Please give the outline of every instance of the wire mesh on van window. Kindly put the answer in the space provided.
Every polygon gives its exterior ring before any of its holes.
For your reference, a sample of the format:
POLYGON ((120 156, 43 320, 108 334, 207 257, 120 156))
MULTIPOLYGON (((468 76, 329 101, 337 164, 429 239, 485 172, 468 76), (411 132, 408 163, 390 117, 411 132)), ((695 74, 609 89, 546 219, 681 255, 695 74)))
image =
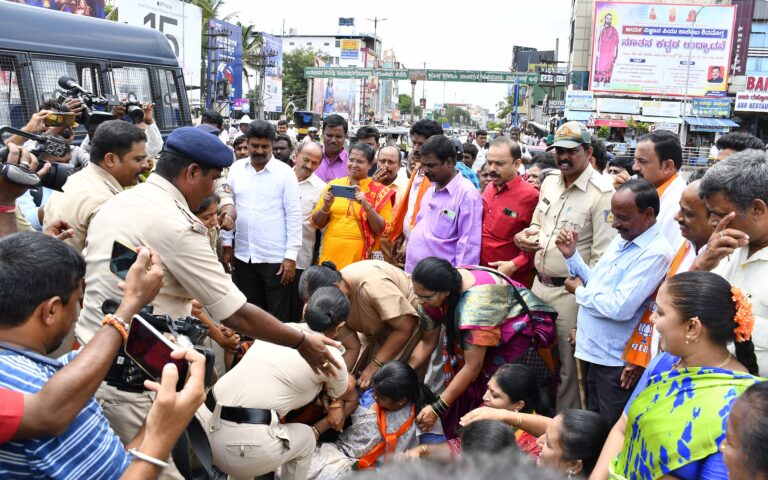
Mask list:
POLYGON ((27 122, 33 112, 29 112, 22 102, 20 93, 18 72, 12 59, 5 57, 0 57, 0 125, 8 125, 17 128, 23 127, 27 122))
POLYGON ((180 104, 179 99, 174 72, 170 70, 159 70, 160 88, 162 98, 160 106, 156 105, 155 111, 158 112, 164 129, 173 129, 182 126, 183 108, 180 104))
POLYGON ((113 66, 111 72, 112 72, 113 90, 121 101, 133 101, 133 99, 143 104, 152 102, 152 95, 150 86, 149 73, 148 69, 141 67, 119 66, 113 66))

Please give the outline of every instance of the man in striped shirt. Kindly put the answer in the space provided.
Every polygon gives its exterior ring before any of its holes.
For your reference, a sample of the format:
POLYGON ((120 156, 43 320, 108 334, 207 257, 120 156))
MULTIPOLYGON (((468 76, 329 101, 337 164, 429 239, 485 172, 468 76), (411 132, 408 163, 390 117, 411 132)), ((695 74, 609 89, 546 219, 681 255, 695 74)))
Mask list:
MULTIPOLYGON (((81 383, 84 390, 95 390, 106 373, 109 363, 98 372, 91 371, 92 382, 82 378, 86 369, 63 368, 77 357, 78 352, 72 352, 56 360, 44 356, 59 346, 77 317, 77 306, 82 294, 85 263, 81 255, 65 243, 38 233, 26 232, 7 236, 0 240, 0 338, 0 388, 31 395, 41 390, 58 371, 57 382, 61 383, 61 375, 70 376, 70 384, 81 383)), ((182 392, 174 391, 179 376, 175 368, 165 368, 160 384, 147 381, 146 386, 157 393, 156 401, 149 413, 146 423, 134 440, 124 447, 110 427, 94 397, 90 398, 71 423, 62 427, 62 434, 0 444, 0 478, 108 479, 123 478, 156 478, 170 453, 171 448, 203 400, 204 358, 190 349, 182 355, 190 362, 190 376, 182 392)), ((123 342, 126 336, 124 326, 159 290, 159 282, 141 282, 136 280, 143 275, 162 278, 162 267, 159 259, 143 248, 136 265, 129 271, 124 299, 115 315, 105 318, 105 324, 96 336, 104 340, 104 345, 123 342)), ((58 405, 62 417, 71 417, 72 401, 58 405)))

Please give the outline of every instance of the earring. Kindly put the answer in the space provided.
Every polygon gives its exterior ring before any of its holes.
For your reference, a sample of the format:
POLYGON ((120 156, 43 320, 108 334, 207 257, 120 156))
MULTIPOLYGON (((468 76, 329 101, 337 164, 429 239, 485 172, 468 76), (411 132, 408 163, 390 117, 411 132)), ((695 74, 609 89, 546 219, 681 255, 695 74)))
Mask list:
POLYGON ((690 336, 686 336, 685 340, 685 344, 690 344, 690 336))
POLYGON ((694 339, 694 343, 698 343, 700 339, 699 337, 698 337, 694 339))

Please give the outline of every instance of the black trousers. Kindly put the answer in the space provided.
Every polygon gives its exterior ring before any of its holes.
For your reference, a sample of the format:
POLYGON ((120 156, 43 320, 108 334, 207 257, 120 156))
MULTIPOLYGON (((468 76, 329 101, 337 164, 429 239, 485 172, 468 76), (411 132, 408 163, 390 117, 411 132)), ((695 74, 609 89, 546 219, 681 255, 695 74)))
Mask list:
POLYGON ((254 263, 243 262, 234 257, 234 270, 232 276, 234 283, 245 295, 249 302, 265 310, 283 322, 291 321, 292 284, 285 285, 281 284, 281 275, 276 275, 282 264, 254 263))
POLYGON ((621 387, 621 373, 625 367, 615 367, 605 366, 583 361, 582 364, 586 371, 587 408, 591 411, 597 412, 612 426, 618 421, 634 389, 627 390, 621 387))

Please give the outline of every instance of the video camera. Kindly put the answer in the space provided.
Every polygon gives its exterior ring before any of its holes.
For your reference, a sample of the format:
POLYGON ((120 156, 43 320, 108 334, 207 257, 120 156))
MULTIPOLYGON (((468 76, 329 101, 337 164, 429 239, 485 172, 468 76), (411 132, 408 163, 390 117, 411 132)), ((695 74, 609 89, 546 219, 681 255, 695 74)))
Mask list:
POLYGON ((62 109, 66 100, 70 98, 75 98, 81 100, 84 108, 77 120, 79 123, 84 124, 89 131, 92 126, 114 118, 111 113, 112 107, 121 105, 126 108, 126 112, 132 123, 136 124, 144 122, 144 111, 134 92, 129 92, 126 101, 120 102, 115 95, 110 95, 106 97, 101 97, 87 91, 72 78, 65 76, 61 76, 58 81, 59 86, 66 92, 59 92, 57 101, 62 104, 62 109))
MULTIPOLYGON (((192 346, 197 351, 205 356, 205 386, 211 386, 215 356, 211 348, 205 347, 203 343, 208 335, 208 327, 195 317, 189 316, 183 318, 173 319, 168 315, 154 315, 152 306, 148 305, 138 314, 160 332, 170 334, 174 337, 177 344, 181 346, 192 346)), ((128 357, 123 346, 118 353, 105 379, 108 384, 120 390, 132 392, 141 392, 146 390, 143 385, 145 379, 150 379, 136 363, 128 357)), ((102 305, 102 313, 107 314, 115 314, 121 301, 113 299, 106 299, 102 305)))
POLYGON ((7 163, 9 151, 7 147, 0 148, 0 176, 14 184, 30 187, 41 186, 60 191, 67 179, 74 171, 74 166, 67 163, 47 162, 41 158, 42 154, 58 157, 64 157, 70 149, 69 144, 62 139, 50 136, 34 134, 6 126, 0 126, 0 135, 11 133, 35 141, 36 145, 31 151, 38 159, 38 172, 47 163, 51 164, 51 170, 41 180, 35 172, 20 165, 7 163))

